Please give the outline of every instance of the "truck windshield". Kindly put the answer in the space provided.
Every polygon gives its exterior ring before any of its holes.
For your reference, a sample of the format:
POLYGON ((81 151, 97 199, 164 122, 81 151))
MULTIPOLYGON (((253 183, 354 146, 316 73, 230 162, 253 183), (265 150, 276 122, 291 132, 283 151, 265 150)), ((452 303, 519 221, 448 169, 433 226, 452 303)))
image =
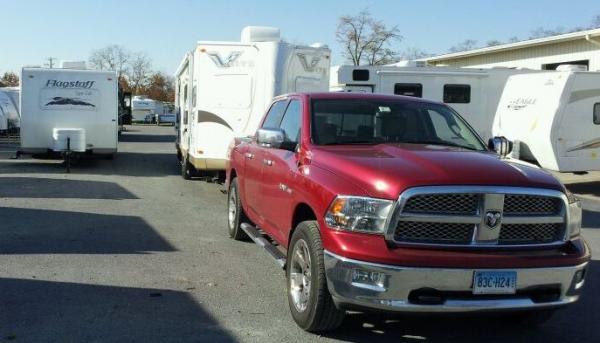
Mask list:
POLYGON ((473 150, 485 150, 485 146, 477 135, 461 117, 449 107, 441 104, 401 100, 342 100, 318 99, 312 101, 312 141, 316 145, 374 144, 392 144, 396 143, 437 145, 458 147, 473 150))

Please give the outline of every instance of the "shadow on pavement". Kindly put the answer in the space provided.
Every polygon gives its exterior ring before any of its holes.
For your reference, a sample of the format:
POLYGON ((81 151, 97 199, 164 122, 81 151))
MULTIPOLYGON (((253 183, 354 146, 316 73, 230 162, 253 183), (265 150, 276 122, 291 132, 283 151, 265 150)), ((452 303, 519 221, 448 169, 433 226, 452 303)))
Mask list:
POLYGON ((67 198, 90 199, 109 199, 113 200, 130 199, 139 199, 137 197, 119 185, 113 182, 43 178, 19 177, 0 177, 0 198, 67 198))
POLYGON ((106 286, 59 282, 4 278, 0 278, 0 340, 20 342, 207 342, 231 342, 235 340, 210 314, 187 293, 178 291, 155 289, 106 286))
MULTIPOLYGON (((100 175, 112 175, 142 177, 153 177, 175 175, 179 175, 180 171, 180 166, 175 153, 150 153, 118 152, 114 160, 106 160, 99 158, 88 158, 80 160, 71 166, 71 174, 100 175)), ((0 160, 0 174, 19 174, 23 173, 40 174, 65 174, 65 165, 58 160, 51 161, 34 159, 25 159, 13 161, 4 161, 0 160)))
POLYGON ((566 188, 572 192, 578 194, 585 194, 595 196, 600 196, 600 182, 593 182, 592 181, 588 182, 574 183, 569 184, 565 184, 566 188))
POLYGON ((62 211, 0 207, 0 216, 2 223, 0 227, 0 255, 15 254, 142 254, 159 251, 164 252, 177 251, 140 217, 133 216, 111 215, 62 211))
POLYGON ((119 136, 119 142, 124 142, 147 143, 175 143, 176 139, 176 136, 173 130, 173 134, 166 135, 162 134, 144 134, 124 132, 119 136))
POLYGON ((600 331, 597 326, 600 321, 600 298, 596 296, 600 291, 600 261, 592 261, 589 266, 586 283, 582 297, 579 302, 558 311, 551 320, 537 328, 516 324, 509 320, 510 314, 503 316, 487 314, 433 316, 429 315, 396 315, 351 313, 347 316, 342 326, 337 330, 323 336, 353 342, 418 342, 422 341, 431 342, 538 342, 542 343, 553 342, 600 342, 600 331))

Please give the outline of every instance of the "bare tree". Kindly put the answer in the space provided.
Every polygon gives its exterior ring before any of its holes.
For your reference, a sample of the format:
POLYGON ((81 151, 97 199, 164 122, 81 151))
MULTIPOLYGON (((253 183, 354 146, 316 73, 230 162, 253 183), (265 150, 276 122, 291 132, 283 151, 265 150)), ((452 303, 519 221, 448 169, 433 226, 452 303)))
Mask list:
POLYGON ((19 86, 19 77, 16 73, 12 72, 5 72, 1 78, 0 79, 0 83, 4 85, 6 87, 15 87, 19 86))
POLYGON ((465 51, 474 49, 477 45, 477 41, 471 39, 467 39, 462 42, 454 46, 449 49, 449 52, 453 53, 465 51))
POLYGON ((490 40, 486 42, 486 46, 489 47, 495 46, 503 44, 501 41, 497 40, 493 39, 495 40, 490 40))
POLYGON ((594 16, 591 23, 591 27, 589 28, 600 28, 600 14, 594 16))
POLYGON ((508 39, 509 44, 510 43, 515 43, 520 41, 520 39, 516 36, 514 36, 508 39))
POLYGON ((336 32, 336 39, 343 47, 343 56, 356 65, 366 64, 371 65, 378 65, 391 63, 397 60, 399 53, 392 48, 392 43, 401 41, 402 37, 397 26, 389 28, 381 21, 373 19, 368 10, 364 10, 354 16, 348 15, 340 17, 336 32))
POLYGON ((405 49, 404 49, 400 55, 401 58, 405 60, 414 60, 432 56, 432 54, 415 47, 410 47, 405 49))
POLYGON ((88 61, 93 68, 101 70, 109 70, 116 71, 120 79, 127 71, 127 65, 132 55, 123 47, 118 45, 110 45, 100 49, 93 50, 88 61))
POLYGON ((554 29, 547 29, 543 27, 539 27, 534 30, 532 30, 529 39, 534 39, 547 37, 551 36, 558 35, 565 33, 565 29, 561 27, 558 27, 554 29))
POLYGON ((130 68, 130 71, 128 76, 128 80, 132 90, 137 94, 144 89, 150 77, 152 65, 151 61, 148 56, 144 53, 135 53, 132 57, 129 64, 130 68))

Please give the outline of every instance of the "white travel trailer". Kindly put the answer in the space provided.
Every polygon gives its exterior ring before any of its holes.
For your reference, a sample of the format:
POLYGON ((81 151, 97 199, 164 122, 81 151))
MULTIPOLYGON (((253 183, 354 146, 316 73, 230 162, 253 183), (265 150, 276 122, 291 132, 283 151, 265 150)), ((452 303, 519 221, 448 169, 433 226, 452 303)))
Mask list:
POLYGON ((19 93, 18 88, 14 87, 8 87, 6 88, 0 88, 0 130, 17 129, 20 125, 20 116, 18 106, 18 99, 19 93))
POLYGON ((392 94, 419 97, 442 102, 448 104, 464 117, 484 139, 491 138, 491 130, 494 117, 501 94, 507 79, 512 75, 531 71, 503 68, 481 69, 441 67, 433 67, 416 63, 412 65, 402 66, 395 65, 383 66, 352 66, 348 65, 332 67, 330 86, 330 91, 366 92, 371 93, 392 94))
POLYGON ((62 152, 70 156, 70 152, 81 153, 108 154, 111 158, 117 150, 118 90, 117 78, 115 72, 65 69, 23 68, 21 78, 21 126, 20 133, 21 145, 18 154, 31 153, 62 152))
POLYGON ((199 41, 191 52, 185 55, 176 73, 176 91, 175 106, 179 115, 177 144, 178 156, 182 161, 182 176, 187 179, 197 170, 224 170, 227 157, 227 148, 234 137, 250 136, 254 134, 265 111, 273 97, 286 93, 306 91, 328 91, 331 50, 321 44, 305 46, 288 43, 281 40, 279 29, 267 27, 247 27, 242 30, 240 42, 199 41))
POLYGON ((509 78, 500 101, 493 125, 493 135, 503 136, 514 142, 513 156, 525 160, 535 161, 544 168, 562 172, 575 172, 600 170, 600 73, 592 72, 555 71, 543 73, 516 75, 509 78))
POLYGON ((148 98, 142 95, 138 96, 133 97, 131 106, 132 110, 132 122, 146 122, 147 118, 151 118, 155 115, 157 108, 157 101, 148 98))

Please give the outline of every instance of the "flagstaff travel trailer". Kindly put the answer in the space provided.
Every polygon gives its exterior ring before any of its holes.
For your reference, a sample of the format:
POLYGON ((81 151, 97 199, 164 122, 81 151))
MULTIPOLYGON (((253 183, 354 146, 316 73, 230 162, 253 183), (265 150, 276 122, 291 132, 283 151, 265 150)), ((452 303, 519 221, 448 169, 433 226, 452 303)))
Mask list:
POLYGON ((20 133, 21 145, 17 155, 25 153, 36 154, 34 153, 59 152, 68 157, 71 153, 106 154, 111 158, 117 150, 118 90, 116 72, 65 69, 23 68, 21 78, 21 128, 20 133))
POLYGON ((487 139, 491 137, 491 128, 498 103, 505 84, 509 76, 532 71, 503 68, 481 69, 464 68, 432 67, 419 63, 414 63, 404 66, 399 65, 379 66, 352 66, 348 65, 332 67, 330 86, 330 91, 362 92, 371 93, 392 94, 418 97, 443 102, 449 105, 464 117, 483 138, 487 139))
POLYGON ((504 136, 513 142, 513 157, 534 161, 544 168, 562 172, 575 172, 600 170, 600 73, 594 72, 555 71, 546 73, 517 75, 509 77, 500 101, 493 125, 493 135, 504 136))
POLYGON ((179 118, 178 122, 177 151, 182 163, 182 176, 187 179, 198 170, 209 170, 220 171, 224 170, 227 157, 227 149, 234 137, 250 136, 254 134, 265 111, 274 96, 299 91, 328 91, 331 50, 321 44, 305 46, 288 43, 281 40, 279 29, 268 27, 247 27, 242 30, 241 42, 228 42, 200 41, 191 52, 185 55, 176 72, 176 95, 175 104, 179 118))

